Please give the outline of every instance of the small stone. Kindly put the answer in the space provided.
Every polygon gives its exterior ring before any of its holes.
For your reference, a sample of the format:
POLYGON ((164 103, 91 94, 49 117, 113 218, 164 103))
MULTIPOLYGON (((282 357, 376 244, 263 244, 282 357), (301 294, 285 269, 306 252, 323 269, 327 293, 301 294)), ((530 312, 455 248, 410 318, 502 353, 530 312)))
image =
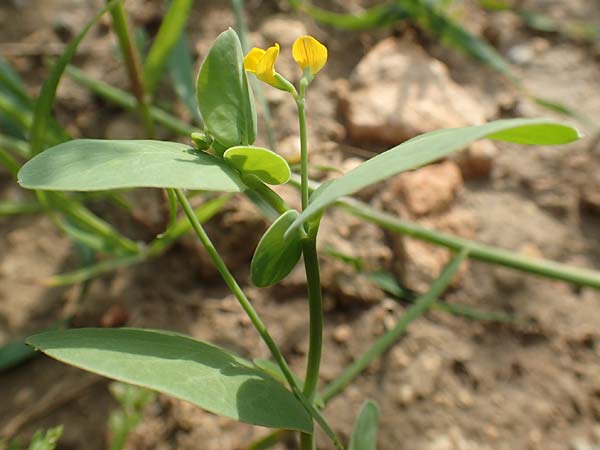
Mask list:
POLYGON ((442 128, 457 127, 482 123, 485 121, 485 110, 478 100, 450 77, 448 69, 443 63, 427 54, 421 47, 408 38, 401 40, 393 38, 387 38, 373 47, 357 66, 351 76, 349 84, 337 84, 341 112, 345 119, 350 138, 356 141, 381 143, 387 145, 394 145, 420 134, 442 128))
POLYGON ((335 328, 333 333, 333 337, 336 342, 340 344, 347 343, 352 335, 352 329, 348 324, 344 324, 335 328))
POLYGON ((399 404, 403 405, 407 405, 411 403, 415 400, 416 396, 414 389, 408 385, 402 385, 398 391, 396 398, 399 404))
POLYGON ((456 193, 463 183, 461 172, 457 164, 451 161, 444 162, 427 166, 414 171, 402 173, 394 178, 391 183, 390 191, 402 195, 410 212, 418 217, 447 209, 454 199, 456 193))

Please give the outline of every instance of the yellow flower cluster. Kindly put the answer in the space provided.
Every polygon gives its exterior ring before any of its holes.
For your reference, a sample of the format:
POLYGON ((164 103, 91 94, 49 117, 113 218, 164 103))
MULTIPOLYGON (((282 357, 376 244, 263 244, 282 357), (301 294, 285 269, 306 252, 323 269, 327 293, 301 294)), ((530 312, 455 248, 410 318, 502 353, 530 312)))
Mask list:
MULTIPOLYGON (((277 43, 265 50, 260 48, 254 48, 248 53, 244 59, 244 68, 248 71, 254 73, 258 79, 278 88, 282 88, 281 76, 275 71, 275 63, 279 55, 279 46, 277 43)), ((292 49, 292 56, 302 70, 308 69, 311 76, 316 75, 323 67, 327 60, 327 48, 315 38, 311 36, 302 36, 295 40, 292 49)))

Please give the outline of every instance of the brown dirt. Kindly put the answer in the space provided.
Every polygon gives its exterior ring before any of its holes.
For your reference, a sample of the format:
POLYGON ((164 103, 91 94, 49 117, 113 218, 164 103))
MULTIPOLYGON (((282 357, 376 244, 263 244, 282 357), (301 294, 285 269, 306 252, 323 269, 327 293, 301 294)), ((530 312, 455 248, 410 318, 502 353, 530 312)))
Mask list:
MULTIPOLYGON (((381 415, 380 450, 561 449, 592 450, 600 448, 600 294, 592 289, 578 288, 471 261, 457 285, 445 296, 450 301, 509 313, 532 322, 532 326, 513 326, 474 322, 435 311, 413 324, 405 337, 328 406, 325 412, 335 428, 346 440, 360 405, 368 397, 380 403, 381 415)), ((598 193, 599 150, 587 140, 553 150, 502 145, 488 177, 466 180, 442 211, 418 219, 427 225, 452 228, 453 216, 466 214, 478 241, 595 269, 600 266, 600 217, 592 202, 598 193)), ((192 237, 188 237, 159 259, 95 279, 75 319, 75 325, 98 325, 107 312, 117 305, 129 313, 128 325, 180 331, 210 341, 251 358, 269 356, 231 294, 227 292, 192 237)), ((41 357, 0 376, 0 436, 14 432, 26 439, 35 429, 64 423, 66 429, 59 448, 93 450, 107 448, 106 419, 114 404, 103 380, 41 357)), ((78 288, 46 289, 31 280, 77 267, 71 243, 43 215, 0 219, 0 343, 33 332, 52 322, 78 296, 78 288)), ((285 7, 286 2, 248 2, 252 40, 261 45, 277 39, 286 53, 297 34, 307 31, 327 42, 331 59, 311 90, 309 117, 314 162, 348 169, 365 155, 344 139, 344 124, 337 114, 336 79, 348 77, 363 55, 390 32, 352 33, 320 28, 285 7)), ((505 14, 493 16, 473 13, 466 14, 471 29, 493 35, 504 54, 516 46, 529 49, 535 57, 515 67, 530 92, 567 103, 591 118, 600 117, 599 67, 594 48, 552 35, 533 35, 505 14)), ((261 290, 249 286, 246 266, 265 222, 246 200, 237 197, 208 227, 295 370, 301 373, 307 348, 306 307, 301 269, 280 286, 261 290)), ((363 282, 352 284, 350 268, 323 256, 323 268, 327 313, 322 382, 330 381, 403 313, 404 308, 363 282)), ((55 53, 102 2, 28 0, 3 3, 0 7, 0 46, 35 93, 46 72, 41 65, 44 55, 55 53)), ((129 449, 241 449, 267 431, 216 417, 182 402, 162 396, 146 410, 143 422, 129 439, 129 449)), ((421 262, 429 270, 446 257, 420 245, 407 261, 406 243, 337 211, 333 213, 322 243, 363 258, 370 266, 415 276, 404 281, 417 285, 435 274, 420 269, 421 262)), ((451 77, 482 102, 490 119, 503 114, 550 115, 529 102, 479 64, 435 44, 425 42, 425 50, 448 65, 451 77)), ((59 118, 75 136, 102 137, 121 122, 137 123, 131 115, 118 113, 66 79, 61 87, 57 108, 59 118)), ((114 41, 105 22, 88 36, 76 62, 91 74, 126 89, 128 80, 113 55, 114 41)), ((227 2, 211 1, 196 6, 191 19, 190 41, 202 56, 218 32, 235 23, 227 2)), ((273 89, 265 89, 273 107, 278 141, 288 143, 297 132, 293 105, 273 89)), ((594 2, 558 0, 547 2, 548 13, 560 17, 599 19, 600 12, 594 2)), ((155 30, 162 2, 134 0, 126 3, 135 23, 155 30)), ((410 218, 391 182, 363 194, 363 198, 410 218)), ((25 197, 4 172, 0 172, 1 198, 25 197)), ((291 59, 283 54, 278 69, 285 74, 295 73, 291 59)), ((283 190, 294 204, 294 191, 283 190)), ((98 211, 113 211, 101 203, 98 211)), ((324 438, 320 448, 332 448, 324 438)))

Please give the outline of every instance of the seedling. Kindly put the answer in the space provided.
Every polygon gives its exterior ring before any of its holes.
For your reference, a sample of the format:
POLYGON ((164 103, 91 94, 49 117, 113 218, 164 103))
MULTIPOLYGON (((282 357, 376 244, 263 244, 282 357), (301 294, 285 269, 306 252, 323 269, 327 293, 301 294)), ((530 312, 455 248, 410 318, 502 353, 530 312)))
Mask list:
MULTIPOLYGON (((163 188, 177 201, 218 270, 272 354, 277 370, 249 361, 222 348, 172 332, 138 329, 80 329, 48 332, 29 337, 28 344, 54 358, 92 372, 182 398, 216 414, 251 424, 299 432, 302 450, 315 449, 315 422, 339 448, 344 448, 321 412, 320 408, 397 339, 408 323, 423 314, 445 290, 461 263, 469 256, 470 248, 460 249, 428 292, 417 299, 404 318, 319 395, 317 389, 321 359, 323 315, 316 242, 322 213, 330 206, 361 189, 399 173, 435 161, 481 138, 524 144, 556 145, 576 141, 580 136, 573 127, 545 119, 524 119, 502 120, 471 127, 441 130, 414 138, 371 159, 345 175, 312 191, 308 175, 309 159, 305 110, 310 86, 327 61, 327 48, 311 36, 298 37, 291 51, 303 74, 297 87, 274 68, 280 49, 277 43, 267 49, 254 49, 244 56, 238 36, 231 28, 217 38, 203 62, 197 80, 197 102, 205 125, 204 133, 192 135, 192 145, 150 140, 72 140, 39 153, 19 170, 19 182, 24 188, 48 191, 97 191, 138 187, 163 188), (191 207, 186 191, 194 189, 250 193, 272 209, 277 218, 266 232, 255 251, 250 270, 254 284, 261 287, 276 284, 287 276, 303 256, 306 274, 309 311, 309 348, 303 381, 291 371, 279 347, 221 257, 191 207), (297 107, 300 130, 301 165, 299 186, 302 210, 293 210, 268 186, 288 182, 292 173, 286 161, 269 149, 254 146, 257 129, 257 119, 249 76, 287 93, 297 107)), ((368 402, 357 422, 357 429, 368 431, 354 433, 349 447, 356 450, 373 449, 378 410, 368 402)))

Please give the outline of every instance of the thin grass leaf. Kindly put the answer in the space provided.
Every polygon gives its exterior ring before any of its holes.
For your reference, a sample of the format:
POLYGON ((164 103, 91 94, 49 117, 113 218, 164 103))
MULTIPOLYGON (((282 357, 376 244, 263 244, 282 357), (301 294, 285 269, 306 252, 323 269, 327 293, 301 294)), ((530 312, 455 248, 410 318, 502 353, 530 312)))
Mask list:
POLYGON ((7 151, 0 147, 0 165, 4 166, 14 178, 17 174, 20 167, 20 165, 17 160, 12 157, 7 151))
MULTIPOLYGON (((75 82, 88 89, 103 99, 120 107, 128 111, 135 111, 137 107, 137 102, 134 96, 125 91, 112 86, 102 81, 92 79, 75 66, 69 65, 65 71, 75 82)), ((180 135, 184 136, 188 136, 193 132, 200 130, 177 118, 165 111, 157 107, 150 107, 150 114, 155 122, 180 135)))
POLYGON ((43 150, 44 142, 46 138, 47 129, 52 113, 52 109, 59 82, 66 67, 75 54, 77 48, 89 31, 100 19, 104 13, 118 4, 120 0, 112 0, 103 8, 90 20, 79 34, 69 43, 64 52, 55 64, 43 85, 36 103, 31 128, 30 137, 31 151, 34 156, 43 150))
POLYGON ((20 101, 22 105, 30 108, 33 106, 33 102, 27 93, 24 85, 18 74, 2 56, 0 56, 0 89, 13 95, 16 99, 20 101))
POLYGON ((145 61, 143 71, 143 78, 147 93, 151 95, 155 91, 167 66, 171 51, 179 39, 185 27, 193 2, 193 0, 173 0, 162 22, 145 61))
POLYGON ((503 74, 509 74, 509 65, 499 53, 489 44, 471 33, 459 24, 454 21, 442 11, 430 0, 396 0, 396 4, 405 8, 411 19, 437 37, 447 45, 459 50, 482 62, 492 68, 503 74))
POLYGON ((0 204, 0 217, 5 216, 37 213, 43 211, 42 206, 38 202, 32 201, 2 201, 0 204))
POLYGON ((394 3, 380 4, 372 7, 358 14, 342 13, 336 13, 317 7, 304 1, 298 8, 307 14, 314 20, 322 24, 331 26, 339 29, 351 31, 361 31, 390 26, 401 20, 409 19, 409 15, 405 7, 400 4, 394 3))
POLYGON ((408 308, 393 327, 376 340, 374 344, 343 371, 339 376, 326 386, 322 393, 322 397, 326 403, 341 392, 350 382, 373 362, 377 358, 386 351, 403 335, 407 328, 412 322, 426 313, 448 286, 462 263, 468 257, 468 252, 464 249, 450 261, 445 267, 438 279, 433 282, 428 292, 418 298, 416 302, 408 308))
POLYGON ((4 134, 0 134, 0 146, 13 154, 25 159, 28 159, 30 155, 30 151, 28 143, 24 140, 15 138, 4 134))
POLYGON ((194 66, 187 42, 186 34, 184 30, 171 51, 168 63, 169 74, 176 94, 189 111, 196 125, 200 125, 202 121, 195 96, 195 81, 193 77, 194 66))

